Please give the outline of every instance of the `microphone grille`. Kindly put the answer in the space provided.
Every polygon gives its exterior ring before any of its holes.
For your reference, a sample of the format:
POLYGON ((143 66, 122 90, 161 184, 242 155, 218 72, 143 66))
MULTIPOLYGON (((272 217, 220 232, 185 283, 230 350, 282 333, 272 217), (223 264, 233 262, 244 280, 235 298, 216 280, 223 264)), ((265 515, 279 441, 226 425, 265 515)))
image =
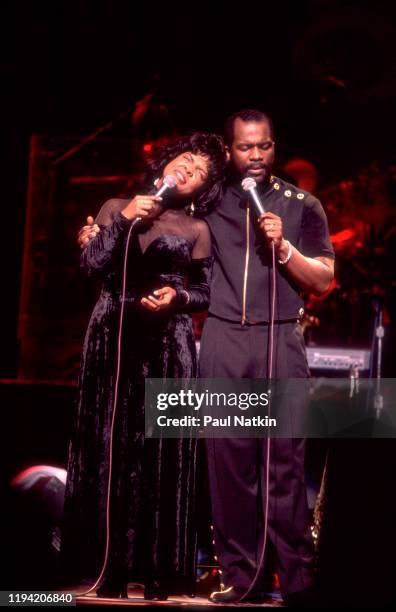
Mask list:
POLYGON ((163 180, 163 182, 166 186, 168 188, 173 188, 176 186, 177 182, 176 178, 172 175, 166 175, 163 180))
POLYGON ((253 178, 249 177, 247 177, 242 180, 241 184, 244 190, 247 191, 256 187, 256 182, 253 178))

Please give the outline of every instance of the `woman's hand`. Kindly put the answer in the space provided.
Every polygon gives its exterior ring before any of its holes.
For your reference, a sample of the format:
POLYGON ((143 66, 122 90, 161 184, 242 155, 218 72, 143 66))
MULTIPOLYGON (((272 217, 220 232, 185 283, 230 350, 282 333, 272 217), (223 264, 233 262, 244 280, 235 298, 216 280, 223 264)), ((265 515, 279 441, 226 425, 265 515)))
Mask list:
POLYGON ((175 298, 177 295, 176 290, 170 287, 164 287, 153 292, 153 295, 150 295, 141 299, 141 304, 146 308, 151 311, 156 312, 167 308, 175 298))
POLYGON ((137 195, 130 201, 126 207, 121 211, 122 215, 131 220, 138 218, 144 219, 156 216, 160 211, 158 204, 162 201, 162 197, 153 195, 137 195))

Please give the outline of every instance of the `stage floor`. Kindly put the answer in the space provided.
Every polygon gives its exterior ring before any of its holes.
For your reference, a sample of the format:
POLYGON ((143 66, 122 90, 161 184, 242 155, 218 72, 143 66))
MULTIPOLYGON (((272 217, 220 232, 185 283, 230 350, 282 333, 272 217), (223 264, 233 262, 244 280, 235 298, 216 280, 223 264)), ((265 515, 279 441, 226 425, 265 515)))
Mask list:
POLYGON ((190 598, 186 596, 170 596, 168 600, 164 601, 148 601, 143 599, 143 590, 133 589, 129 588, 128 593, 128 599, 97 598, 96 595, 78 596, 79 589, 75 589, 77 606, 128 606, 149 607, 180 608, 186 608, 190 610, 204 610, 210 607, 277 607, 283 607, 281 600, 270 600, 262 604, 248 604, 244 603, 238 604, 214 604, 208 601, 207 597, 198 596, 194 598, 190 598))

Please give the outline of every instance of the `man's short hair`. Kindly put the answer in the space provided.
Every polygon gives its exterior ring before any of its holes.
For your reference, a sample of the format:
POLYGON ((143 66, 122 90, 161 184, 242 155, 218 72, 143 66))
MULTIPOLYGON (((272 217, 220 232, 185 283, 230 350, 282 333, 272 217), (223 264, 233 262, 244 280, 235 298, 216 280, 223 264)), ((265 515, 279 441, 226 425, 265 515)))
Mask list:
POLYGON ((225 143, 230 147, 232 143, 234 138, 234 124, 236 119, 238 118, 245 122, 253 121, 256 122, 265 122, 269 125, 270 129, 271 138, 274 139, 274 129, 272 119, 266 114, 264 112, 253 109, 244 109, 234 113, 226 119, 224 130, 224 137, 225 143))

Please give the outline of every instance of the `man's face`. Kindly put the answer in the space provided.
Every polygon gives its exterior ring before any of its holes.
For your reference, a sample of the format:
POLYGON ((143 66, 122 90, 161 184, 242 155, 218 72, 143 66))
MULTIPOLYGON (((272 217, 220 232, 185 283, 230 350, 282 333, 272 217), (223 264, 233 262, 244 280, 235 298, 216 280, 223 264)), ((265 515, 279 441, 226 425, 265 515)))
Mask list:
POLYGON ((238 117, 234 123, 234 138, 230 150, 230 158, 233 165, 236 170, 241 177, 251 177, 255 179, 258 184, 270 175, 274 160, 274 143, 272 138, 269 124, 265 121, 260 122, 250 121, 245 122, 238 117))

